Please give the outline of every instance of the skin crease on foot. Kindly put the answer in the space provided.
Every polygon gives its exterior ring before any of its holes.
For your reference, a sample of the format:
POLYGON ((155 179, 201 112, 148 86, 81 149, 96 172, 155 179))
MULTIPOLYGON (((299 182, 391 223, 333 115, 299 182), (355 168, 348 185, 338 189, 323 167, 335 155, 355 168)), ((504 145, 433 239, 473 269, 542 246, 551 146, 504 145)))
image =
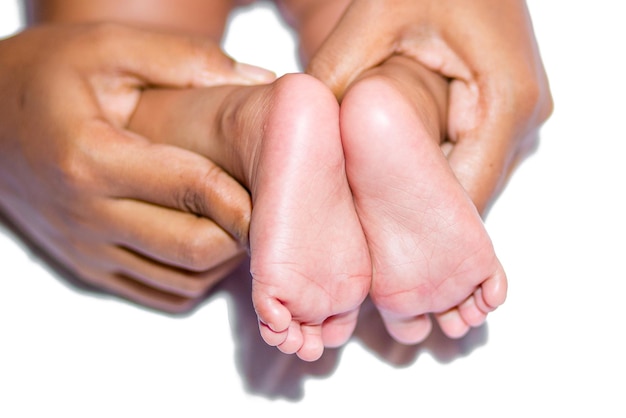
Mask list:
POLYGON ((228 86, 208 89, 145 91, 129 128, 160 141, 181 141, 188 147, 206 155, 249 188, 253 204, 250 232, 251 271, 253 278, 253 302, 259 317, 261 334, 266 342, 286 353, 295 353, 304 360, 311 361, 320 357, 325 346, 338 346, 346 342, 354 330, 360 305, 369 292, 371 278, 371 265, 363 231, 359 223, 347 180, 339 128, 339 105, 329 89, 316 79, 305 74, 289 74, 270 85, 255 87, 228 86))
MULTIPOLYGON (((250 189, 254 206, 250 235, 253 281, 253 299, 260 321, 261 334, 268 343, 310 361, 320 357, 324 346, 339 346, 348 339, 354 327, 359 305, 369 290, 391 335, 400 342, 415 343, 429 335, 431 313, 446 334, 456 338, 484 321, 486 314, 503 302, 506 295, 506 278, 477 212, 454 177, 439 148, 446 104, 439 101, 441 88, 415 61, 392 58, 381 66, 361 75, 349 88, 340 106, 325 85, 304 74, 285 76, 271 85, 258 87, 224 87, 173 96, 157 96, 146 90, 141 106, 147 110, 141 123, 141 108, 136 113, 137 130, 148 138, 201 152, 250 189), (150 96, 178 105, 159 109, 162 104, 150 104, 150 96)), ((208 16, 206 3, 189 0, 190 8, 180 7, 174 20, 169 13, 151 15, 139 21, 160 22, 171 28, 183 28, 219 39, 226 14, 237 2, 215 2, 221 24, 204 25, 189 17, 201 14, 180 12, 198 7, 208 16)), ((317 13, 311 8, 295 19, 317 38, 302 37, 302 57, 310 58, 339 17, 347 2, 324 2, 326 13, 317 13)), ((91 3, 88 8, 51 8, 47 20, 85 21, 104 15, 114 20, 133 18, 107 2, 91 3)))
POLYGON ((438 145, 443 129, 442 116, 445 105, 445 85, 406 59, 396 58, 362 77, 347 94, 341 106, 342 151, 334 141, 320 143, 320 138, 340 140, 337 132, 321 132, 319 126, 339 125, 337 104, 317 81, 302 75, 289 75, 265 87, 228 87, 190 91, 149 91, 144 94, 130 128, 158 140, 186 141, 185 146, 209 156, 250 188, 254 204, 251 240, 254 299, 264 340, 287 353, 296 352, 303 359, 314 360, 320 356, 323 346, 339 345, 347 340, 355 324, 358 306, 369 286, 368 256, 362 244, 350 247, 342 234, 352 222, 353 238, 360 232, 349 204, 338 203, 352 200, 347 184, 328 179, 343 178, 343 152, 347 160, 347 174, 372 257, 374 276, 371 294, 391 335, 400 342, 415 344, 427 336, 431 325, 427 314, 433 313, 446 334, 456 338, 483 322, 487 313, 503 302, 506 292, 506 279, 478 213, 451 172, 438 145), (336 251, 324 251, 305 235, 320 233, 309 226, 340 219, 339 223, 321 225, 328 232, 324 242, 343 242, 345 254, 352 254, 352 259, 335 257, 336 251), (339 197, 329 206, 319 206, 326 196, 336 196, 328 190, 340 190, 339 197), (343 265, 361 265, 357 273, 338 273, 343 265), (295 214, 306 219, 306 225, 285 222, 295 214), (291 192, 306 183, 306 196, 291 192), (322 176, 326 166, 335 167, 327 179, 322 176), (319 265, 329 266, 325 271, 312 268, 319 265), (305 257, 305 262, 293 263, 299 257, 305 257), (288 226, 281 232, 277 222, 288 226), (276 260, 276 254, 287 257, 276 260), (333 123, 319 124, 324 119, 333 123))
POLYGON ((341 129, 349 181, 354 196, 358 214, 366 234, 373 264, 374 274, 371 295, 391 335, 400 342, 412 344, 422 341, 430 332, 431 326, 428 314, 433 313, 444 333, 455 338, 464 335, 470 327, 482 324, 488 313, 504 302, 507 284, 505 275, 477 210, 455 177, 439 146, 439 139, 443 137, 446 83, 407 58, 397 57, 363 75, 348 91, 341 105, 341 129))

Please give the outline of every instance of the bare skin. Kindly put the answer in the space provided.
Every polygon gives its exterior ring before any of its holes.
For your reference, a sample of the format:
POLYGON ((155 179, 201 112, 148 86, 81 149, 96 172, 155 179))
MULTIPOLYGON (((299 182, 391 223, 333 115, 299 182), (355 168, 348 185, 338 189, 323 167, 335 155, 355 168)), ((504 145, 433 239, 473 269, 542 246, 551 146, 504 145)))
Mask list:
POLYGON ((442 144, 451 167, 479 211, 484 217, 516 168, 537 146, 539 128, 552 113, 553 103, 547 76, 542 61, 525 0, 484 0, 473 2, 462 0, 276 0, 300 36, 301 54, 307 72, 326 83, 340 99, 345 95, 350 85, 364 73, 396 55, 406 56, 449 80, 449 95, 446 142, 442 144))
POLYGON ((220 38, 226 15, 235 2, 207 2, 202 0, 160 1, 171 8, 158 11, 153 1, 113 1, 33 0, 28 3, 32 28, 0 42, 0 90, 4 99, 0 107, 0 211, 28 242, 44 253, 51 263, 69 277, 115 295, 158 310, 177 313, 192 310, 215 284, 235 269, 245 257, 251 206, 249 194, 240 184, 205 157, 174 146, 159 145, 124 129, 143 90, 149 86, 178 87, 207 86, 223 83, 252 84, 274 80, 271 73, 240 64, 227 57, 210 38, 220 38), (135 26, 96 22, 138 22, 160 26, 168 31, 139 29, 135 26), (195 14, 217 18, 212 27, 193 19, 195 14), (198 26, 185 29, 201 36, 170 32, 181 30, 185 22, 197 22, 198 26), (180 9, 178 14, 169 13, 174 6, 180 9))
POLYGON ((14 37, 0 41, 0 89, 4 98, 0 110, 0 210, 22 235, 68 276, 146 306, 169 312, 186 312, 197 305, 215 283, 234 269, 246 255, 245 244, 234 237, 247 237, 250 212, 250 196, 241 185, 206 158, 177 147, 156 144, 124 129, 144 88, 148 86, 188 87, 213 85, 215 80, 237 83, 255 82, 240 73, 240 66, 223 54, 215 43, 196 36, 179 36, 114 24, 86 24, 82 25, 47 25, 27 30, 14 37))
POLYGON ((251 272, 253 279, 252 299, 259 318, 261 334, 266 342, 286 353, 295 353, 304 360, 311 361, 320 357, 325 346, 337 346, 346 342, 354 330, 360 305, 368 293, 371 280, 371 265, 363 231, 359 223, 346 177, 341 140, 339 134, 339 106, 329 89, 316 79, 303 74, 285 76, 271 85, 260 87, 227 87, 207 89, 146 91, 129 126, 131 130, 164 142, 175 141, 202 153, 232 174, 250 190, 253 204, 250 231, 251 272))
MULTIPOLYGON (((396 55, 356 76, 345 90, 337 92, 341 98, 341 131, 349 181, 361 222, 366 234, 373 264, 373 279, 371 297, 381 313, 390 334, 398 341, 409 344, 420 342, 430 333, 431 325, 429 314, 433 313, 445 334, 455 338, 464 335, 470 327, 482 324, 488 313, 504 302, 507 286, 506 276, 497 258, 476 206, 458 181, 440 147, 447 138, 448 82, 411 58, 396 55)), ((318 51, 343 14, 359 2, 315 0, 281 0, 282 11, 299 33, 302 61, 316 69, 318 51)), ((326 82, 331 86, 337 81, 326 77, 326 82)), ((363 38, 353 37, 352 41, 358 44, 363 38)))
POLYGON ((346 161, 347 174, 361 223, 365 232, 372 259, 373 276, 371 296, 381 315, 390 334, 399 342, 410 344, 418 343, 428 336, 432 328, 428 314, 433 313, 444 333, 454 338, 464 335, 470 327, 482 324, 488 313, 504 302, 507 285, 505 273, 497 258, 479 213, 452 171, 439 145, 445 134, 446 82, 408 58, 395 56, 378 68, 368 71, 350 87, 341 105, 341 132, 346 161))
POLYGON ((141 25, 158 26, 163 29, 182 31, 208 37, 214 41, 219 41, 224 31, 228 15, 233 8, 249 1, 239 0, 225 0, 215 1, 193 0, 94 0, 87 1, 77 0, 26 0, 27 12, 30 21, 34 23, 81 23, 104 22, 130 23, 134 25, 141 25))
POLYGON ((337 290, 332 277, 342 278, 332 266, 326 280, 312 280, 311 270, 330 259, 348 265, 366 258, 364 252, 353 251, 354 259, 332 257, 338 251, 318 252, 314 248, 324 248, 317 238, 329 239, 325 244, 345 241, 341 227, 349 228, 346 236, 353 237, 359 226, 350 227, 337 209, 320 208, 316 199, 326 200, 329 185, 334 189, 337 172, 327 177, 316 175, 315 182, 306 188, 306 201, 296 193, 303 185, 284 182, 284 177, 307 178, 321 169, 307 170, 304 165, 330 164, 344 152, 347 164, 347 176, 372 259, 373 280, 370 293, 391 335, 400 342, 412 344, 422 341, 430 332, 430 313, 434 314, 444 332, 451 337, 461 337, 472 327, 482 324, 488 313, 504 302, 507 287, 506 278, 477 210, 452 172, 439 146, 445 128, 446 82, 405 57, 396 57, 366 74, 351 87, 341 106, 341 140, 344 148, 329 154, 321 139, 329 137, 338 141, 339 135, 314 131, 315 140, 298 141, 297 105, 304 103, 318 115, 305 120, 338 121, 334 101, 317 102, 301 81, 288 81, 284 96, 274 92, 271 96, 272 105, 252 95, 242 102, 240 93, 251 89, 223 88, 205 92, 150 91, 145 93, 130 128, 157 140, 187 141, 185 146, 204 153, 249 187, 253 197, 251 236, 252 270, 256 289, 269 287, 277 290, 255 292, 254 297, 264 339, 286 352, 297 350, 302 358, 314 359, 320 344, 337 345, 345 341, 352 331, 356 307, 339 315, 331 308, 319 304, 323 299, 346 300, 345 291, 337 290), (198 114, 212 115, 218 111, 218 99, 238 106, 222 114, 221 129, 207 129, 206 122, 198 125, 198 114), (342 220, 335 235, 317 235, 306 231, 325 217, 324 212, 342 220), (247 150, 255 136, 248 131, 256 126, 268 126, 265 136, 256 138, 269 151, 247 150), (304 280, 282 279, 285 263, 293 264, 304 280), (317 318, 304 324, 301 320, 277 326, 281 318, 317 318), (303 216, 310 216, 305 228, 293 234, 293 228, 303 216), (326 322, 324 338, 319 338, 320 309, 323 317, 332 319, 326 322), (309 246, 286 250, 283 243, 300 241, 309 246), (316 285, 325 289, 330 295, 309 296, 316 285), (267 107, 273 111, 264 122, 254 121, 267 107), (287 201, 299 205, 288 207, 282 216, 280 202, 291 195, 287 201), (272 138, 284 138, 279 142, 292 146, 271 147, 272 138), (277 225, 280 218, 287 226, 283 233, 277 225), (234 146, 223 138, 231 138, 241 143, 234 146), (274 266, 277 255, 287 257, 274 266), (288 326, 289 333, 274 332, 288 326), (286 296, 266 297, 277 292, 286 296), (223 135, 219 142, 210 139, 223 135), (289 312, 279 314, 284 306, 289 312))
MULTIPOLYGON (((376 3, 361 1, 284 0, 283 8, 300 32, 302 55, 311 72, 328 84, 342 101, 341 132, 350 184, 371 252, 374 274, 371 294, 380 309, 391 334, 401 341, 413 343, 427 335, 430 324, 426 314, 433 313, 447 334, 454 337, 464 334, 470 326, 482 323, 487 313, 502 303, 506 294, 506 279, 476 210, 452 202, 468 202, 468 197, 450 173, 454 171, 480 211, 484 211, 506 176, 527 147, 508 147, 488 146, 490 141, 483 141, 480 148, 473 148, 469 139, 478 123, 475 117, 467 127, 459 114, 484 115, 477 107, 498 102, 487 93, 481 101, 459 100, 460 92, 490 92, 489 86, 464 79, 464 73, 450 55, 450 48, 419 29, 423 23, 413 9, 422 7, 415 2, 401 0, 376 3), (432 151, 432 144, 440 145, 441 124, 423 117, 430 112, 421 108, 433 104, 419 101, 426 96, 405 96, 406 90, 438 96, 421 78, 424 73, 412 67, 412 63, 395 59, 396 54, 403 54, 451 78, 451 111, 440 119, 450 116, 444 125, 449 127, 446 147, 452 168, 440 164, 441 150, 427 158, 414 148, 432 151), (395 130, 397 134, 392 139, 399 148, 406 146, 408 151, 386 169, 365 170, 355 162, 373 157, 379 140, 395 130), (349 30, 376 16, 388 22, 384 36, 373 36, 349 30), (411 170, 412 164, 424 165, 441 188, 438 201, 420 197, 431 191, 422 179, 423 171, 411 170), (374 172, 382 176, 400 167, 406 168, 392 178, 406 181, 386 185, 387 189, 377 191, 369 182, 374 172), (394 100, 392 108, 400 117, 393 129, 380 121, 393 114, 387 106, 372 106, 381 96, 394 100), (471 169, 472 158, 460 158, 475 149, 480 161, 495 158, 489 166, 496 170, 471 169), (371 203, 384 198, 394 201, 400 198, 408 199, 406 207, 394 205, 396 212, 371 203), (346 36, 361 46, 354 55, 347 54, 342 48, 353 43, 344 41, 346 36), (448 222, 469 230, 470 241, 453 229, 444 227, 448 222), (411 271, 425 271, 428 265, 429 276, 411 277, 411 271), (412 222, 411 213, 421 213, 424 224, 412 222), (387 226, 395 223, 399 232, 389 235, 387 226), (333 71, 336 55, 343 57, 337 71, 333 71), (475 251, 470 258, 462 254, 470 248, 475 251), (417 251, 428 256, 420 258, 413 255, 417 251), (426 242, 424 235, 437 237, 426 242), (404 245, 396 246, 398 235, 404 245), (363 113, 372 116, 362 121, 363 113)), ((269 319, 262 330, 267 342, 281 341, 279 347, 289 353, 296 344, 287 344, 304 329, 299 323, 295 332, 276 332, 277 324, 269 319)), ((534 126, 550 112, 549 93, 543 104, 525 106, 531 109, 526 122, 534 126)), ((250 174, 261 177, 256 170, 245 169, 244 165, 228 170, 248 186, 254 195, 253 179, 250 174)), ((509 8, 516 24, 526 30, 523 10, 517 4, 509 8)), ((447 17, 433 6, 427 18, 438 24, 447 17)), ((521 74, 543 80, 540 65, 536 64, 535 71, 521 74)), ((475 7, 475 16, 488 16, 489 8, 475 7)), ((516 34, 496 25, 490 26, 504 35, 516 34)), ((244 158, 267 153, 243 151, 244 158)), ((261 265, 267 266, 272 257, 261 257, 261 265)), ((254 273, 263 278, 265 267, 254 273)), ((270 166, 271 158, 264 157, 265 166, 270 166)), ((278 196, 269 192, 257 195, 258 201, 261 195, 278 196)), ((519 48, 525 52, 533 53, 532 48, 519 48)), ((230 151, 229 158, 242 151, 230 151)), ((310 357, 305 350, 298 354, 310 357)), ((474 65, 473 56, 467 66, 474 65)), ((269 226, 273 222, 259 222, 269 226)))

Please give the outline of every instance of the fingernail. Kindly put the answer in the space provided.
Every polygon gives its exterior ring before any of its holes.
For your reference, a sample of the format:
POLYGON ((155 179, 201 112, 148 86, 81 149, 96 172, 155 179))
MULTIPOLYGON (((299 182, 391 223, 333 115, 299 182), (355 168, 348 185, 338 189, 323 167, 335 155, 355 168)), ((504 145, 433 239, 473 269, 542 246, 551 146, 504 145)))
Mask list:
POLYGON ((274 72, 255 66, 248 64, 236 62, 235 69, 239 74, 248 79, 252 81, 266 83, 272 82, 276 79, 276 75, 274 72))

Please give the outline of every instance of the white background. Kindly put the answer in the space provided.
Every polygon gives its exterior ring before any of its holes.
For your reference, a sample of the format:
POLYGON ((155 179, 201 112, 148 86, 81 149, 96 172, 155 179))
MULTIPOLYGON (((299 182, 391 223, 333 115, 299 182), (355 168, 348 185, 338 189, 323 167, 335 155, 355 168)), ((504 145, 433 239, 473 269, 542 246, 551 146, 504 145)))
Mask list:
MULTIPOLYGON (((626 372, 626 302, 624 170, 626 104, 625 26, 621 0, 576 1, 532 0, 529 4, 555 99, 555 113, 542 130, 540 149, 518 170, 486 221, 511 283, 508 301, 490 317, 487 324, 456 343, 436 334, 420 347, 400 347, 389 342, 374 315, 365 316, 354 340, 341 350, 331 351, 317 363, 307 364, 269 349, 260 342, 246 291, 246 272, 231 280, 194 314, 177 318, 157 314, 117 300, 82 292, 62 281, 8 232, 0 231, 0 417, 209 417, 249 413, 262 417, 291 413, 301 417, 372 415, 397 413, 401 416, 567 416, 626 417, 624 376, 626 372)), ((237 59, 274 69, 278 74, 296 71, 293 39, 277 24, 270 6, 247 9, 233 21, 225 47, 237 59)), ((0 31, 3 36, 17 31, 21 25, 16 1, 0 0, 0 31)))

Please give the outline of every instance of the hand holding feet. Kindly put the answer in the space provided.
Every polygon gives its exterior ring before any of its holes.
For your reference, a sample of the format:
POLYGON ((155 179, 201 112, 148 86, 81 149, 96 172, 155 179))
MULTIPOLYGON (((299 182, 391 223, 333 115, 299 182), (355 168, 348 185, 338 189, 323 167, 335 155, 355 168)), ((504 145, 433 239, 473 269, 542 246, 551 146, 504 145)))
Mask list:
POLYGON ((353 332, 359 308, 369 289, 391 335, 400 342, 415 343, 424 339, 431 329, 429 314, 433 314, 447 335, 457 337, 484 321, 486 314, 504 301, 507 281, 477 211, 457 181, 438 145, 445 106, 445 83, 413 62, 398 57, 361 77, 346 95, 340 107, 327 89, 315 79, 302 74, 283 77, 270 85, 253 87, 227 86, 202 90, 146 92, 135 117, 146 122, 132 127, 154 139, 179 143, 206 155, 249 188, 253 204, 250 232, 251 270, 253 277, 252 297, 259 319, 261 333, 266 342, 287 353, 296 353, 305 360, 317 360, 325 346, 342 345, 353 332), (154 120, 168 122, 155 127, 154 120))
POLYGON ((361 77, 348 91, 341 105, 341 131, 349 182, 372 257, 373 273, 371 296, 381 315, 390 334, 400 342, 412 344, 422 341, 430 333, 431 325, 429 314, 433 314, 445 334, 455 338, 464 335, 470 327, 481 325, 488 313, 504 302, 507 284, 506 278, 478 212, 457 180, 439 146, 439 141, 443 127, 446 91, 445 82, 408 59, 396 57, 361 77))
POLYGON ((207 156, 247 187, 253 197, 249 239, 253 282, 252 299, 259 318, 261 334, 265 341, 286 353, 295 353, 304 360, 312 361, 320 357, 324 347, 343 345, 355 329, 359 307, 369 292, 371 280, 371 264, 364 234, 359 222, 347 181, 339 125, 339 105, 329 89, 313 77, 302 74, 286 75, 268 86, 227 86, 205 89, 145 91, 130 128, 155 140, 181 145, 207 156))

